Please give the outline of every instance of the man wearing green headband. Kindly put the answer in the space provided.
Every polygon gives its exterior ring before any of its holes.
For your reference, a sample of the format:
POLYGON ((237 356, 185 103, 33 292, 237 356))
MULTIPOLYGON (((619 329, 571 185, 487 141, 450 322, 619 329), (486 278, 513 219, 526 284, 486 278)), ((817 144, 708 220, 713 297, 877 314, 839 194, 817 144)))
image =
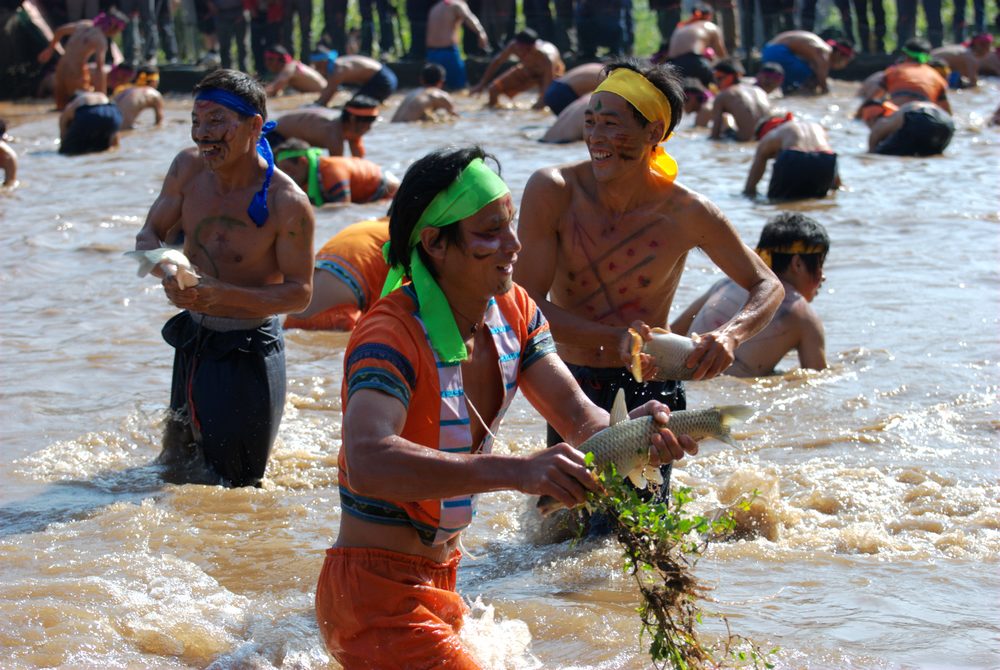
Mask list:
MULTIPOLYGON (((923 39, 915 38, 908 41, 901 49, 904 58, 884 71, 879 88, 886 93, 894 104, 902 105, 912 101, 932 102, 950 114, 951 110, 947 95, 948 84, 944 77, 930 64, 930 45, 923 39)), ((873 97, 882 97, 877 93, 873 97)))
MULTIPOLYGON (((680 410, 684 407, 684 387, 676 381, 639 384, 630 375, 630 325, 648 339, 650 327, 665 326, 688 252, 698 247, 750 294, 738 317, 724 327, 706 334, 687 362, 697 380, 720 375, 733 362, 735 348, 766 325, 781 299, 781 284, 754 253, 744 245, 728 220, 705 198, 674 181, 678 167, 660 146, 680 121, 684 97, 681 84, 668 66, 641 66, 633 60, 608 64, 609 75, 593 94, 585 114, 584 137, 591 159, 536 171, 528 181, 521 206, 519 231, 524 247, 514 275, 549 318, 560 355, 590 397, 601 406, 609 408, 619 387, 625 389, 630 408, 654 398, 680 410)), ((653 377, 648 357, 644 357, 644 379, 653 377)), ((559 441, 558 428, 549 435, 549 443, 559 441)))
MULTIPOLYGON (((825 278, 823 267, 830 244, 826 229, 812 218, 800 213, 784 212, 768 220, 761 233, 757 251, 781 280, 784 290, 784 298, 771 322, 758 334, 738 347, 735 362, 724 374, 743 377, 755 377, 775 374, 775 368, 790 351, 797 351, 800 368, 819 370, 827 368, 823 323, 811 304, 825 278)), ((732 318, 746 299, 748 293, 729 278, 718 281, 671 323, 671 331, 685 335, 715 330, 732 318)))
POLYGON ((174 349, 173 383, 159 461, 168 467, 167 479, 180 482, 219 483, 231 486, 260 485, 283 414, 286 384, 283 336, 277 314, 303 310, 310 302, 312 276, 314 215, 306 196, 285 174, 269 165, 270 152, 259 140, 266 120, 266 95, 258 82, 244 73, 220 68, 207 75, 196 87, 191 119, 191 138, 197 146, 178 153, 136 239, 136 250, 158 252, 165 243, 174 241, 179 230, 183 238, 183 251, 200 277, 195 285, 180 286, 167 263, 160 263, 152 273, 161 278, 167 299, 180 310, 163 328, 163 337, 174 349))
MULTIPOLYGON (((597 487, 576 445, 609 424, 608 413, 589 402, 556 354, 544 315, 511 276, 521 247, 514 229, 514 206, 507 186, 486 163, 480 147, 438 150, 416 161, 406 173, 391 207, 387 256, 391 269, 382 298, 364 315, 353 332, 344 356, 342 446, 338 457, 341 513, 337 542, 327 553, 316 591, 317 622, 327 648, 344 667, 413 668, 419 667, 480 668, 479 663, 466 652, 457 636, 466 607, 455 589, 460 534, 472 520, 477 493, 509 489, 533 495, 551 495, 572 508, 597 487), (519 386, 536 409, 566 435, 568 442, 532 453, 494 454, 491 449, 495 433, 519 386)), ((698 449, 688 436, 678 439, 663 426, 650 442, 654 463, 670 462, 698 449)), ((664 424, 668 408, 650 401, 632 415, 651 414, 664 424)))

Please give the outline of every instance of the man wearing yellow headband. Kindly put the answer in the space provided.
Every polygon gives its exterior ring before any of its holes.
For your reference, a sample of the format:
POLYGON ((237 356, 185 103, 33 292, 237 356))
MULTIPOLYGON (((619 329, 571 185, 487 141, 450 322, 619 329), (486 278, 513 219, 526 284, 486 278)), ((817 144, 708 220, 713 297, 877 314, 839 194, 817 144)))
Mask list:
MULTIPOLYGON (((753 377, 775 374, 775 368, 789 351, 796 350, 801 368, 819 370, 826 369, 825 338, 822 321, 811 305, 824 279, 823 267, 830 244, 826 229, 811 217, 798 213, 784 212, 770 219, 762 230, 757 249, 758 253, 781 280, 784 290, 784 299, 767 327, 737 348, 735 361, 725 374, 743 377, 753 377)), ((685 335, 715 330, 732 319, 746 299, 747 292, 728 278, 719 281, 694 302, 671 323, 671 331, 685 335)))
POLYGON ((162 96, 157 89, 159 81, 159 73, 156 66, 144 65, 137 71, 131 84, 117 87, 114 96, 114 101, 121 111, 122 117, 121 130, 129 130, 134 128, 136 119, 143 110, 150 109, 154 111, 155 126, 162 126, 164 104, 162 96))
MULTIPOLYGON (((731 364, 736 346, 765 326, 781 299, 780 283, 753 252, 744 245, 728 220, 704 197, 675 182, 679 166, 660 146, 679 122, 684 98, 681 84, 668 66, 641 66, 633 60, 609 64, 609 75, 593 94, 585 114, 584 137, 591 159, 536 171, 528 181, 521 206, 519 233, 524 247, 514 275, 547 315, 561 356, 593 401, 608 408, 619 388, 625 389, 630 408, 655 397, 676 409, 684 408, 684 388, 676 381, 639 384, 629 374, 631 325, 647 338, 651 326, 664 327, 689 251, 699 247, 751 295, 736 322, 706 335, 687 362, 697 380, 718 376, 731 364)), ((644 379, 653 375, 645 358, 644 379)), ((550 432, 550 443, 559 437, 550 432)))
MULTIPOLYGON (((483 159, 488 158, 479 147, 438 150, 412 163, 390 208, 388 260, 391 267, 381 299, 359 320, 344 354, 342 445, 338 459, 341 512, 338 539, 327 553, 316 591, 317 622, 327 648, 345 668, 480 668, 480 664, 464 650, 458 635, 466 608, 456 590, 460 534, 472 521, 476 494, 509 489, 532 495, 550 494, 569 506, 579 505, 596 485, 576 445, 609 423, 609 414, 588 401, 556 354, 545 317, 524 290, 512 282, 513 266, 522 248, 514 229, 514 207, 508 187, 483 159), (536 409, 568 437, 569 442, 529 454, 493 454, 491 449, 495 433, 519 386, 536 409)), ((650 441, 654 462, 668 462, 698 449, 686 436, 679 441, 664 427, 650 441)), ((635 412, 667 421, 667 406, 651 401, 635 412)))
POLYGON ((362 158, 366 155, 363 137, 373 126, 379 115, 379 103, 374 99, 359 95, 348 101, 340 112, 314 107, 284 114, 276 120, 276 127, 266 136, 272 146, 276 146, 288 139, 295 138, 302 140, 314 147, 326 149, 330 156, 344 156, 344 143, 348 146, 351 155, 362 158))

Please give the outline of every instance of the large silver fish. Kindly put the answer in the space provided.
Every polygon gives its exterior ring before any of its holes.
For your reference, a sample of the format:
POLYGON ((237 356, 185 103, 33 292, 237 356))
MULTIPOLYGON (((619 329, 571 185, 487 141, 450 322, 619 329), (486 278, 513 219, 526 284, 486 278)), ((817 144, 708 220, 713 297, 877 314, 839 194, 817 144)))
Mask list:
MULTIPOLYGON (((650 439, 660 428, 652 416, 628 419, 624 391, 619 388, 611 412, 611 419, 609 427, 593 435, 577 448, 584 453, 593 453, 596 471, 600 472, 612 461, 619 476, 628 477, 637 488, 646 488, 649 481, 662 485, 663 481, 659 468, 649 466, 650 439)), ((729 430, 732 423, 746 419, 753 413, 753 409, 745 405, 733 405, 700 410, 679 410, 670 412, 667 427, 677 435, 687 435, 698 441, 708 438, 717 439, 731 445, 735 444, 729 430)), ((542 514, 548 514, 564 507, 562 503, 550 496, 542 496, 536 505, 542 514)))
POLYGON ((175 277, 180 288, 185 289, 198 284, 200 279, 186 255, 178 249, 167 247, 161 247, 156 249, 128 251, 123 255, 131 257, 139 262, 137 276, 142 277, 150 273, 155 266, 160 265, 166 275, 175 277))
POLYGON ((638 383, 645 381, 690 380, 697 368, 687 368, 685 362, 698 344, 697 335, 687 337, 675 334, 661 328, 651 328, 652 338, 645 342, 638 333, 630 328, 629 331, 632 337, 631 352, 631 372, 638 383), (657 371, 651 379, 643 379, 640 361, 640 353, 649 355, 657 367, 657 371))

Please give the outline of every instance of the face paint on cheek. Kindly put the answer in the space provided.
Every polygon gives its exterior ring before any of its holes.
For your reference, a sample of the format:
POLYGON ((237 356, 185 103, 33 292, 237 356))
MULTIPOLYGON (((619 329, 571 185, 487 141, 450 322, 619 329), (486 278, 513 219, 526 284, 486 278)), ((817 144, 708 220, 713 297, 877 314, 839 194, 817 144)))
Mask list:
POLYGON ((634 138, 627 134, 623 133, 618 133, 612 137, 616 151, 621 159, 627 161, 635 161, 639 160, 643 153, 643 148, 634 138))

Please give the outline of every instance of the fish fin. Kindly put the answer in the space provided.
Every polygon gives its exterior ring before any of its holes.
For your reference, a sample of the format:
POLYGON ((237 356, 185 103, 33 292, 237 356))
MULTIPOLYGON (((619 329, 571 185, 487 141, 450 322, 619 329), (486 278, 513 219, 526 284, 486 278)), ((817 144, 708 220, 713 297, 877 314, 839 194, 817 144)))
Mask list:
POLYGON ((628 410, 626 404, 625 396, 623 388, 619 388, 612 406, 610 414, 610 421, 609 426, 613 426, 628 419, 628 410))
POLYGON ((639 489, 646 489, 648 485, 648 482, 643 473, 643 468, 637 468, 628 473, 627 478, 639 489))
POLYGON ((750 406, 746 405, 731 405, 715 407, 720 416, 721 434, 717 438, 731 446, 735 446, 735 442, 731 435, 731 426, 736 423, 741 422, 748 418, 754 413, 754 409, 750 406))
POLYGON ((137 272, 137 276, 142 277, 147 275, 155 267, 156 263, 149 259, 145 251, 134 250, 132 251, 128 251, 123 254, 136 260, 139 265, 137 272))
POLYGON ((648 481, 660 486, 664 484, 662 473, 659 467, 651 466, 644 469, 643 474, 648 481))
POLYGON ((631 359, 631 364, 630 369, 634 378, 637 383, 643 383, 640 355, 643 345, 643 341, 638 332, 629 327, 628 331, 631 337, 630 351, 631 359))

